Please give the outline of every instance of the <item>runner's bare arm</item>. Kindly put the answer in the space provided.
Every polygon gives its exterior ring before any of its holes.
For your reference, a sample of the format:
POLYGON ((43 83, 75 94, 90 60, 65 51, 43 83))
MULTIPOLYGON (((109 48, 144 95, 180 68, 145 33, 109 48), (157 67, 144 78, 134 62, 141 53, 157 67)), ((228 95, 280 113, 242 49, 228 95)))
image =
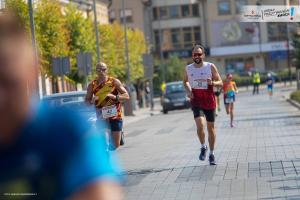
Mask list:
POLYGON ((211 67, 212 71, 212 76, 213 82, 212 82, 214 86, 221 87, 223 86, 223 82, 220 76, 216 66, 214 64, 210 65, 213 67, 211 67))
POLYGON ((238 93, 238 89, 236 85, 236 83, 234 83, 233 86, 236 93, 238 93))
POLYGON ((193 98, 192 90, 190 84, 188 80, 188 78, 186 70, 184 71, 183 84, 186 90, 189 97, 189 98, 193 98))
POLYGON ((85 97, 85 102, 89 105, 93 104, 93 100, 92 102, 93 98, 92 85, 93 84, 89 84, 87 89, 87 93, 85 97))
POLYGON ((191 88, 190 83, 189 85, 187 73, 188 72, 184 71, 183 84, 187 92, 191 92, 192 91, 191 88))
POLYGON ((121 80, 115 79, 114 80, 114 85, 115 85, 117 89, 120 94, 116 95, 110 94, 107 95, 108 97, 114 100, 120 101, 124 100, 128 100, 129 99, 129 95, 127 91, 123 85, 120 81, 121 80))

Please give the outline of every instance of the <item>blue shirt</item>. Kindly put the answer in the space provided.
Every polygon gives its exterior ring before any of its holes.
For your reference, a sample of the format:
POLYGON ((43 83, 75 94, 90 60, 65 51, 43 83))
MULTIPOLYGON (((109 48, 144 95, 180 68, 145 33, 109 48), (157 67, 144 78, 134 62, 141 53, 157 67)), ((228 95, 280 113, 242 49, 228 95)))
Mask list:
POLYGON ((272 87, 274 82, 274 81, 273 77, 268 77, 267 80, 266 84, 267 82, 267 86, 272 87))
POLYGON ((113 155, 108 153, 106 149, 105 135, 101 130, 99 126, 93 126, 75 112, 62 109, 55 109, 42 105, 38 109, 34 116, 23 126, 18 135, 18 139, 10 146, 5 148, 0 146, 0 195, 7 193, 30 193, 30 195, 18 196, 18 199, 63 199, 71 195, 71 194, 92 181, 98 180, 111 179, 119 182, 120 170, 113 155))

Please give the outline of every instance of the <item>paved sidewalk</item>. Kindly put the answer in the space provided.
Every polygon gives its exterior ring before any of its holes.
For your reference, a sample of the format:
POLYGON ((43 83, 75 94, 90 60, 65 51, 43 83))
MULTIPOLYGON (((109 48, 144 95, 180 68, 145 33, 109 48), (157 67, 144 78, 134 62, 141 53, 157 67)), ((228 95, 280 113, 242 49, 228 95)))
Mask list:
POLYGON ((126 145, 118 151, 124 167, 129 175, 125 186, 126 200, 148 199, 159 200, 163 199, 168 200, 229 199, 300 199, 300 145, 300 111, 287 102, 285 98, 294 89, 278 87, 275 91, 273 99, 269 99, 264 89, 260 95, 252 96, 252 94, 244 92, 237 96, 235 128, 229 128, 229 118, 224 112, 224 106, 216 121, 217 135, 217 145, 215 154, 218 166, 209 166, 207 161, 198 161, 199 143, 196 138, 195 127, 190 110, 185 110, 171 112, 167 115, 159 114, 130 123, 125 127, 127 136, 126 145))
POLYGON ((155 98, 154 101, 154 107, 152 111, 150 108, 151 107, 145 108, 138 108, 138 109, 133 111, 134 115, 135 116, 124 116, 123 118, 124 124, 125 126, 131 123, 136 122, 140 120, 145 119, 151 116, 156 115, 161 113, 161 106, 159 100, 159 98, 155 98))

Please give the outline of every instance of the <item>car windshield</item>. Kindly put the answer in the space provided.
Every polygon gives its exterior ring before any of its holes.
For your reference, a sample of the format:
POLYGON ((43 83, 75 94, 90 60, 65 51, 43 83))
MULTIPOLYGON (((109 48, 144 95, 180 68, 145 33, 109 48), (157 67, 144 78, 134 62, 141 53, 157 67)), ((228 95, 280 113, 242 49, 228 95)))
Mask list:
POLYGON ((85 103, 85 94, 78 94, 76 95, 70 95, 50 97, 46 97, 46 98, 42 100, 49 105, 53 107, 59 107, 66 108, 74 110, 83 111, 91 111, 93 110, 93 106, 87 106, 85 103))
POLYGON ((185 90, 182 83, 178 83, 174 84, 171 84, 166 86, 166 92, 167 94, 174 93, 180 93, 185 92, 185 90))

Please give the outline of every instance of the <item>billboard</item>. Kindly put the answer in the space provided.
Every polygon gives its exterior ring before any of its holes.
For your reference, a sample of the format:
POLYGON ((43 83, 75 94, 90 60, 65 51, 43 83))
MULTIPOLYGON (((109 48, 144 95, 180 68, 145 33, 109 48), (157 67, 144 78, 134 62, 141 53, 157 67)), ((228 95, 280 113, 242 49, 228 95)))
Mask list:
POLYGON ((259 30, 258 23, 252 22, 246 22, 248 23, 231 20, 219 20, 221 21, 216 21, 212 22, 211 31, 212 39, 211 40, 212 47, 232 46, 236 45, 255 44, 259 43, 259 30))

